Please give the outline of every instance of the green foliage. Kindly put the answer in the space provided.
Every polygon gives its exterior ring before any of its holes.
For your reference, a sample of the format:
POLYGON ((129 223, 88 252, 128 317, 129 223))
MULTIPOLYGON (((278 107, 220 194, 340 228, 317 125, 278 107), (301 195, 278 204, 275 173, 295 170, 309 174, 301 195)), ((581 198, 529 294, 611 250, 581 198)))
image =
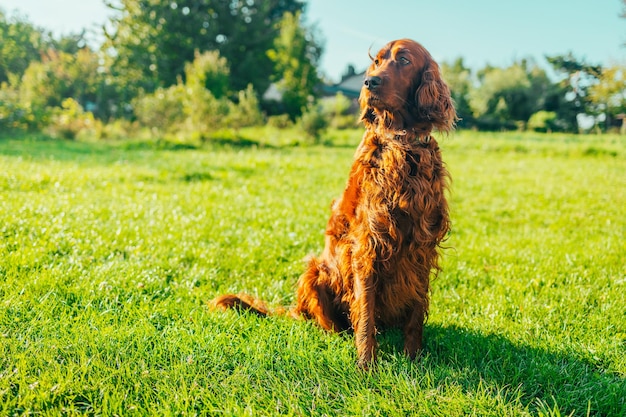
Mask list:
MULTIPOLYGON (((131 121, 124 118, 120 118, 105 124, 101 124, 98 134, 99 138, 103 140, 128 141, 129 138, 137 138, 141 129, 137 121, 131 121)), ((97 119, 95 123, 99 123, 97 119)))
MULTIPOLYGON (((59 111, 63 114, 62 105, 68 99, 72 99, 81 107, 96 111, 100 110, 99 115, 103 116, 107 114, 106 108, 111 98, 110 92, 106 89, 104 76, 101 72, 99 56, 88 48, 83 48, 72 54, 51 49, 45 54, 42 61, 33 61, 26 70, 21 78, 13 81, 19 91, 18 98, 19 104, 28 114, 26 125, 31 128, 41 129, 46 127, 51 120, 50 115, 59 111)), ((53 126, 52 130, 56 130, 58 126, 53 126)))
POLYGON ((484 130, 500 130, 525 129, 531 115, 541 111, 554 112, 557 116, 550 129, 561 131, 578 131, 577 118, 578 113, 590 110, 581 106, 581 101, 573 98, 569 81, 555 83, 549 79, 545 71, 527 60, 521 60, 506 68, 496 68, 488 65, 474 74, 463 65, 463 60, 460 58, 451 64, 442 63, 444 78, 450 87, 460 119, 458 127, 477 128, 484 130))
POLYGON ((541 132, 545 132, 552 131, 556 126, 557 114, 554 112, 549 112, 542 110, 533 114, 530 118, 527 125, 528 129, 535 131, 541 132))
POLYGON ((185 64, 185 85, 194 91, 207 90, 216 98, 221 98, 227 95, 229 90, 229 81, 230 69, 227 60, 220 56, 219 51, 207 51, 201 54, 196 51, 193 61, 185 64))
POLYGON ((47 127, 46 132, 55 137, 72 140, 77 138, 79 134, 94 136, 99 126, 91 112, 85 112, 81 105, 75 100, 71 98, 67 98, 62 103, 60 109, 55 109, 52 114, 50 123, 47 127))
MULTIPOLYGON (((157 149, 136 141, 113 144, 2 138, 0 146, 0 264, 0 415, 320 415, 529 416, 620 416, 626 414, 623 394, 626 390, 624 242, 626 187, 615 187, 624 181, 625 142, 618 136, 461 132, 439 142, 454 180, 451 197, 453 229, 444 252, 444 270, 432 284, 431 313, 425 329, 425 353, 417 363, 404 359, 400 331, 380 331, 380 364, 369 373, 356 369, 353 336, 327 333, 305 321, 212 311, 206 301, 226 291, 248 291, 276 305, 290 305, 305 255, 321 251, 329 204, 343 189, 361 129, 349 132, 349 146, 284 147, 209 144, 200 149, 157 149)), ((246 135, 259 141, 264 131, 251 129, 246 135)))
POLYGON ((47 46, 47 50, 52 50, 66 53, 72 55, 76 55, 82 50, 87 47, 87 41, 85 37, 86 33, 86 29, 84 29, 78 33, 73 33, 65 34, 59 37, 50 37, 47 46))
POLYGON ((185 131, 191 133, 194 139, 208 139, 208 134, 223 127, 227 127, 225 119, 229 112, 229 100, 225 98, 217 99, 210 91, 203 88, 196 90, 192 88, 186 88, 183 104, 183 108, 186 118, 185 131))
POLYGON ((275 81, 279 90, 282 94, 282 104, 286 113, 294 120, 301 115, 308 102, 314 95, 314 90, 320 82, 316 67, 322 52, 321 47, 315 43, 300 22, 301 17, 299 13, 295 14, 286 13, 277 25, 279 29, 279 33, 274 42, 273 48, 268 50, 267 54, 275 66, 275 81))
POLYGON ((245 90, 239 91, 235 102, 229 102, 229 106, 228 115, 226 119, 226 125, 231 127, 238 128, 263 125, 264 119, 263 114, 261 113, 259 100, 251 83, 245 90))
POLYGON ((556 72, 564 77, 561 80, 558 84, 560 88, 560 105, 554 109, 549 108, 546 110, 552 110, 556 111, 560 118, 566 120, 567 124, 573 126, 577 127, 576 118, 578 114, 589 114, 593 115, 597 113, 597 109, 595 109, 587 91, 589 87, 597 82, 602 70, 601 66, 591 65, 574 57, 572 53, 566 55, 546 56, 546 58, 556 72))
MULTIPOLYGON (((317 68, 323 50, 316 28, 305 24, 305 3, 298 0, 238 1, 185 0, 174 2, 162 0, 122 0, 108 5, 116 11, 107 27, 106 40, 98 52, 85 47, 85 32, 56 38, 19 16, 8 16, 0 9, 0 129, 45 129, 52 120, 52 115, 65 111, 61 108, 64 100, 71 98, 102 122, 116 124, 120 118, 134 121, 133 103, 140 122, 158 135, 173 135, 204 139, 213 131, 229 128, 240 128, 265 121, 259 107, 269 116, 287 114, 291 123, 283 123, 283 117, 270 119, 274 125, 291 125, 306 111, 304 126, 311 137, 319 139, 321 122, 308 106, 316 97, 320 84, 317 68), (282 101, 260 100, 256 94, 264 95, 271 82, 278 91, 282 101)), ((505 68, 486 67, 473 74, 461 58, 441 65, 444 77, 449 85, 460 117, 459 127, 492 130, 532 129, 579 132, 578 120, 585 116, 596 123, 596 128, 616 129, 626 108, 624 96, 624 67, 617 65, 605 68, 578 60, 571 54, 546 57, 561 79, 553 83, 542 69, 525 58, 505 68)), ((322 112, 332 128, 348 128, 354 126, 354 116, 345 110, 350 104, 339 97, 334 105, 325 104, 322 112)), ((355 74, 355 68, 349 68, 347 74, 355 74)))
POLYGON ((357 116, 354 114, 352 101, 340 92, 335 95, 336 96, 324 98, 320 100, 321 110, 325 117, 329 122, 329 127, 337 129, 344 129, 353 128, 356 126, 357 116))
POLYGON ((25 72, 20 83, 20 96, 24 103, 33 108, 60 107, 62 102, 69 97, 84 105, 88 102, 96 104, 99 85, 101 81, 98 76, 99 63, 98 56, 87 48, 83 48, 73 55, 67 53, 50 50, 41 62, 32 62, 25 72))
POLYGON ((588 90, 590 101, 602 111, 603 111, 607 119, 605 122, 607 129, 611 127, 611 122, 615 120, 617 115, 622 114, 626 112, 626 66, 616 65, 602 69, 598 77, 598 82, 590 86, 588 90))
POLYGON ((257 91, 265 91, 274 68, 266 53, 271 47, 277 33, 274 24, 280 20, 285 12, 296 12, 302 10, 303 4, 295 0, 286 0, 217 2, 208 0, 185 0, 174 2, 162 0, 147 1, 133 0, 123 0, 110 6, 117 11, 111 22, 112 29, 104 48, 115 53, 109 55, 113 75, 125 89, 129 100, 143 90, 150 93, 159 87, 166 88, 177 83, 184 72, 185 63, 193 61, 195 53, 216 50, 230 63, 229 89, 233 91, 244 90, 250 82, 257 91))
POLYGON ((21 102, 18 90, 3 82, 0 86, 0 131, 19 129, 26 129, 30 127, 32 120, 32 113, 28 110, 31 110, 21 102))
POLYGON ((297 122, 298 125, 307 136, 315 143, 319 143, 322 135, 328 127, 329 123, 328 119, 324 113, 321 104, 313 102, 309 104, 305 109, 305 110, 299 118, 297 122))
POLYGON ((450 89, 452 97, 454 101, 457 114, 460 119, 458 123, 458 127, 472 127, 474 124, 474 117, 472 109, 470 105, 470 92, 473 88, 473 82, 471 70, 464 65, 463 58, 459 58, 451 64, 443 62, 441 66, 443 77, 450 89))
POLYGON ((479 86, 468 93, 469 103, 473 110, 479 126, 487 129, 514 128, 519 124, 525 124, 533 113, 541 109, 542 92, 549 83, 544 71, 535 66, 529 68, 526 60, 506 68, 485 68, 479 75, 481 82, 479 86))
POLYGON ((263 118, 259 108, 259 103, 252 85, 236 94, 236 103, 227 97, 228 63, 216 51, 197 54, 193 62, 187 64, 185 72, 185 81, 168 88, 159 88, 153 93, 143 95, 133 101, 134 112, 140 124, 150 128, 155 136, 173 136, 193 141, 209 139, 211 133, 224 128, 239 128, 261 123, 263 118))
POLYGON ((224 97, 227 92, 229 68, 227 61, 221 57, 218 51, 210 51, 202 54, 196 53, 194 61, 185 65, 185 83, 181 87, 184 91, 182 106, 186 121, 186 131, 192 133, 196 138, 201 139, 208 133, 218 128, 228 113, 228 99, 224 97))
POLYGON ((282 129, 286 129, 292 126, 293 124, 288 115, 284 114, 280 115, 268 116, 267 124, 272 127, 282 129))
POLYGON ((0 85, 7 82, 15 87, 28 68, 34 62, 40 62, 43 56, 49 55, 50 51, 62 52, 74 55, 85 46, 84 33, 66 35, 59 38, 54 38, 44 30, 35 26, 24 17, 18 15, 8 16, 0 7, 0 58, 0 85))
POLYGON ((44 48, 45 41, 43 32, 34 26, 25 19, 18 16, 14 16, 10 19, 0 8, 0 58, 0 84, 9 81, 10 73, 20 78, 31 62, 40 60, 40 53, 44 48))
POLYGON ((175 132, 186 119, 185 108, 185 104, 187 95, 184 85, 176 85, 168 88, 159 88, 154 93, 141 96, 135 99, 132 104, 135 116, 141 125, 150 128, 157 137, 169 133, 175 132))

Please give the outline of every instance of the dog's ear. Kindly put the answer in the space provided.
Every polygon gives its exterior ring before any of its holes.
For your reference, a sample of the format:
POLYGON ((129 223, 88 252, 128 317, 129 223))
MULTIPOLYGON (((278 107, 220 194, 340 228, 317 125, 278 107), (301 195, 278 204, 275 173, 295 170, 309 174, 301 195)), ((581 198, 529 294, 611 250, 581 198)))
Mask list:
POLYGON ((369 129, 375 122, 376 117, 373 109, 368 105, 366 95, 362 89, 358 100, 360 108, 360 115, 359 120, 364 123, 365 127, 369 129))
POLYGON ((453 129, 457 120, 456 112, 449 88, 442 78, 438 64, 430 59, 422 73, 421 79, 415 93, 415 102, 418 118, 421 121, 432 123, 432 125, 440 131, 450 132, 453 129))

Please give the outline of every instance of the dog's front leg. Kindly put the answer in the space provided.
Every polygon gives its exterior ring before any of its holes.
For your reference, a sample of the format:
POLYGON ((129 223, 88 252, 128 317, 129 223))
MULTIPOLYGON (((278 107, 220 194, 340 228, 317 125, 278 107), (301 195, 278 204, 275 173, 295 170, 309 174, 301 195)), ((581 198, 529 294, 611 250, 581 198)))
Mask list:
POLYGON ((354 330, 359 366, 366 368, 375 360, 376 341, 375 336, 376 331, 375 324, 375 294, 373 280, 373 271, 365 265, 356 265, 354 277, 354 299, 351 306, 351 320, 354 330))
POLYGON ((428 298, 422 301, 416 301, 403 326, 404 340, 404 352, 410 359, 414 360, 421 350, 422 348, 422 339, 425 316, 428 306, 428 298))

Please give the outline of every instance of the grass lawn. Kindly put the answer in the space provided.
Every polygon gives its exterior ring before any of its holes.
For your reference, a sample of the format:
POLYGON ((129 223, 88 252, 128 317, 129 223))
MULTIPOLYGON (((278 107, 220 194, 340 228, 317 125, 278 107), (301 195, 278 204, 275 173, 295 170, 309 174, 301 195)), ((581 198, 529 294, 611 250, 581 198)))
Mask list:
POLYGON ((430 318, 425 331, 425 353, 419 362, 404 359, 400 332, 391 331, 381 334, 378 368, 368 373, 357 368, 352 337, 326 333, 308 322, 211 311, 206 302, 221 293, 245 291, 268 301, 270 305, 290 305, 305 255, 321 251, 330 201, 342 191, 361 130, 330 133, 324 146, 283 146, 297 141, 268 130, 257 129, 240 132, 247 140, 192 147, 169 144, 66 142, 4 135, 0 140, 0 415, 258 415, 505 416, 626 415, 626 141, 623 137, 460 132, 439 141, 454 180, 451 195, 453 229, 444 254, 443 273, 433 282, 430 318))

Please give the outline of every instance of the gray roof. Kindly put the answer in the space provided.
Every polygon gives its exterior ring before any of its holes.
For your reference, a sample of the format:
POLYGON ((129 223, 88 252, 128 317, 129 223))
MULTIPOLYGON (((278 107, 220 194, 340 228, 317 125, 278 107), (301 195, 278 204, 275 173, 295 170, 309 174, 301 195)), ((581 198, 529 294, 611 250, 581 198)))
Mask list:
POLYGON ((325 86, 324 91, 330 94, 335 94, 340 92, 349 97, 354 98, 358 98, 361 88, 363 84, 364 77, 364 73, 360 73, 344 78, 340 83, 330 86, 325 86))

